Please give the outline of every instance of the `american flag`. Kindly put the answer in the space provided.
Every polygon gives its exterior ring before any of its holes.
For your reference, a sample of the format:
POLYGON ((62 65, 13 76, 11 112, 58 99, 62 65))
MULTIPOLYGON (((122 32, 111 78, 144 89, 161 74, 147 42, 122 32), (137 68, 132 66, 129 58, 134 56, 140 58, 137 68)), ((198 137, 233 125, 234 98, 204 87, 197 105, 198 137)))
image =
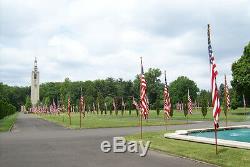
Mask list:
POLYGON ((188 90, 188 108, 189 114, 192 114, 192 101, 190 97, 189 90, 188 88, 188 90))
POLYGON ((211 43, 210 36, 210 26, 208 23, 208 33, 207 31, 208 39, 208 49, 210 65, 211 81, 212 100, 213 114, 214 119, 214 123, 215 127, 219 128, 219 116, 221 111, 220 106, 219 95, 216 80, 218 73, 217 68, 216 70, 215 58, 213 54, 211 43))
POLYGON ((107 105, 105 101, 104 106, 105 104, 105 109, 107 112, 107 105))
POLYGON ((170 118, 171 105, 169 92, 166 78, 166 70, 165 73, 165 78, 164 93, 163 92, 164 100, 164 113, 165 113, 167 118, 170 118))
POLYGON ((84 103, 84 99, 82 95, 80 97, 80 110, 81 114, 83 111, 84 103))
POLYGON ((93 105, 93 112, 97 111, 96 110, 94 102, 93 103, 92 107, 93 105))
POLYGON ((124 111, 126 106, 125 104, 122 96, 122 106, 124 111))
POLYGON ((113 99, 113 108, 115 112, 116 110, 116 104, 114 98, 113 99))
POLYGON ((225 76, 225 86, 224 90, 225 94, 225 100, 227 109, 229 109, 230 105, 230 100, 229 89, 227 84, 226 75, 225 76))
POLYGON ((68 114, 70 117, 71 110, 70 97, 69 95, 68 100, 68 114))
POLYGON ((57 107, 53 98, 53 104, 52 102, 53 109, 53 113, 57 113, 57 107))
POLYGON ((137 102, 136 103, 134 96, 133 99, 133 104, 136 108, 136 110, 140 111, 140 108, 137 102))
POLYGON ((142 62, 142 57, 141 59, 141 69, 140 84, 140 105, 141 113, 144 117, 144 119, 147 119, 148 117, 149 112, 148 99, 146 93, 147 86, 146 81, 144 75, 143 65, 142 62))
POLYGON ((245 109, 246 107, 245 95, 243 93, 243 103, 245 109))

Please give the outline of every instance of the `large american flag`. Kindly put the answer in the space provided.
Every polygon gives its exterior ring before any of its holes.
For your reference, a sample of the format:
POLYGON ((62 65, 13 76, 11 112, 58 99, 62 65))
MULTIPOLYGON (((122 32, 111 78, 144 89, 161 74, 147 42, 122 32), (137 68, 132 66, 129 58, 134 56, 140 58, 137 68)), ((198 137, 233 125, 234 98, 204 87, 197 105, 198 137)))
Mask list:
POLYGON ((165 72, 165 79, 164 92, 163 94, 164 98, 164 113, 165 113, 167 118, 170 118, 171 105, 169 91, 167 83, 166 74, 166 70, 165 72))
POLYGON ((215 58, 213 54, 211 43, 210 36, 210 26, 208 23, 208 33, 207 31, 208 37, 208 49, 210 65, 211 81, 212 100, 213 114, 214 119, 214 123, 215 127, 219 128, 219 116, 221 111, 220 106, 219 95, 216 80, 218 73, 217 68, 216 70, 215 58))
POLYGON ((143 65, 142 62, 142 57, 141 59, 141 69, 140 84, 140 105, 141 113, 144 117, 144 119, 147 119, 148 118, 149 110, 148 99, 146 94, 147 86, 146 81, 144 75, 143 65))
POLYGON ((224 88, 225 96, 225 100, 227 109, 229 109, 230 105, 230 100, 229 89, 227 83, 226 74, 225 76, 225 83, 224 88))
POLYGON ((188 108, 189 114, 192 114, 192 102, 189 92, 189 88, 188 91, 188 108))

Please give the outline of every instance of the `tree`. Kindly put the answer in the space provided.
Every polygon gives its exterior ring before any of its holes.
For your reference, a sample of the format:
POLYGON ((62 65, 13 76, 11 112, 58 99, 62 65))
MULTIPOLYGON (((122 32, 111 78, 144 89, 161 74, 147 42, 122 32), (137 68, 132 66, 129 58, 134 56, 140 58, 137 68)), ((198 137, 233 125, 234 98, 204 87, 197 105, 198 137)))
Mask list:
POLYGON ((231 82, 232 87, 236 90, 237 94, 237 96, 242 96, 243 93, 245 95, 246 103, 249 104, 250 90, 250 41, 247 46, 245 46, 243 53, 239 60, 238 60, 232 64, 232 76, 233 78, 231 82))
POLYGON ((206 90, 202 90, 200 93, 200 97, 201 109, 202 114, 204 118, 205 118, 207 114, 208 100, 208 92, 206 90))
POLYGON ((109 96, 107 96, 106 98, 105 96, 105 101, 107 105, 107 107, 110 111, 110 115, 112 115, 112 103, 113 105, 112 101, 113 103, 113 98, 109 96))
POLYGON ((29 108, 31 108, 32 105, 31 100, 29 96, 26 97, 25 107, 28 112, 29 108))
POLYGON ((175 104, 182 101, 182 102, 186 101, 187 97, 187 93, 189 88, 189 93, 192 100, 193 102, 197 97, 197 93, 199 90, 195 82, 184 76, 180 76, 182 77, 179 77, 174 81, 170 83, 170 87, 169 88, 171 100, 173 104, 175 104))
POLYGON ((230 106, 231 104, 231 109, 233 110, 237 109, 239 105, 238 101, 238 97, 236 91, 234 90, 230 91, 232 92, 230 98, 231 96, 231 102, 230 106))
POLYGON ((186 99, 184 99, 183 104, 183 109, 185 118, 188 114, 188 104, 187 106, 188 100, 186 99))

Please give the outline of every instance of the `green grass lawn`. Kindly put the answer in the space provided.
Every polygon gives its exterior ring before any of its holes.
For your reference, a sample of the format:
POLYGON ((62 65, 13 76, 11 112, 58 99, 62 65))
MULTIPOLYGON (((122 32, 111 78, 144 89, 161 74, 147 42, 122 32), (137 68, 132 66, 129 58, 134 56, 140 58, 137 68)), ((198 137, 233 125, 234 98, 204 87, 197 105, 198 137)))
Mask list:
MULTIPOLYGON (((247 108, 245 113, 245 111, 244 108, 239 108, 236 110, 230 110, 228 113, 228 121, 239 122, 246 121, 250 121, 250 108, 247 108)), ((203 117, 200 110, 193 109, 193 114, 188 116, 188 119, 191 120, 198 120, 196 121, 205 120, 211 121, 213 120, 212 113, 212 108, 209 108, 206 116, 204 119, 203 117)), ((183 112, 174 111, 174 114, 173 119, 176 120, 180 120, 187 119, 183 116, 183 112)), ((221 121, 225 121, 226 119, 226 117, 223 111, 222 111, 220 115, 220 119, 221 121)))
MULTIPOLYGON (((120 110, 117 116, 115 114, 109 115, 109 111, 106 115, 88 113, 84 119, 82 119, 82 128, 97 128, 120 127, 126 127, 139 126, 139 119, 136 115, 136 113, 133 109, 131 116, 128 111, 125 111, 123 117, 120 110)), ((73 125, 69 126, 69 119, 67 113, 65 113, 58 115, 40 115, 41 118, 48 120, 67 127, 74 128, 79 128, 79 113, 72 113, 72 124, 73 125)), ((149 121, 143 121, 143 125, 146 126, 161 125, 165 125, 163 117, 163 112, 162 110, 158 116, 155 110, 150 110, 149 121)), ((228 117, 228 121, 245 121, 250 120, 250 116, 250 112, 245 114, 243 107, 234 111, 229 112, 228 117)), ((170 125, 185 124, 187 119, 184 116, 183 112, 174 111, 174 115, 169 122, 168 120, 166 124, 170 125)), ((207 121, 212 121, 212 113, 210 110, 207 115, 204 119, 200 110, 194 110, 192 115, 189 115, 188 118, 189 120, 198 121, 206 120, 207 121)), ((220 120, 223 121, 226 119, 224 113, 221 113, 220 120)))
MULTIPOLYGON (((117 116, 113 114, 114 115, 103 115, 91 114, 87 114, 85 118, 83 119, 82 120, 82 128, 99 128, 120 127, 132 127, 139 126, 139 117, 133 116, 128 116, 128 114, 124 114, 124 116, 119 115, 117 116)), ((46 120, 54 122, 63 126, 64 126, 76 129, 80 127, 79 118, 79 113, 71 114, 71 126, 69 126, 69 118, 67 114, 66 113, 64 114, 60 114, 60 116, 56 115, 40 115, 40 117, 46 120)), ((165 125, 164 119, 159 117, 157 118, 152 118, 147 121, 143 121, 143 126, 164 125, 165 125)), ((186 124, 186 121, 185 121, 172 120, 167 122, 168 125, 171 125, 186 124)))
MULTIPOLYGON (((250 165, 250 150, 248 150, 233 148, 218 146, 218 155, 215 154, 215 147, 214 145, 204 144, 192 142, 177 140, 164 138, 163 136, 166 131, 161 131, 159 132, 147 132, 143 133, 143 140, 146 141, 151 141, 151 143, 150 148, 154 150, 158 150, 175 155, 182 156, 202 161, 222 166, 227 167, 249 167, 250 165)), ((127 136, 126 139, 129 140, 139 140, 140 136, 141 135, 137 134, 135 135, 127 136)), ((170 132, 172 131, 167 131, 170 132)))
POLYGON ((14 123, 17 117, 17 113, 15 113, 15 114, 7 116, 2 119, 0 119, 0 132, 6 131, 10 130, 9 129, 14 123))

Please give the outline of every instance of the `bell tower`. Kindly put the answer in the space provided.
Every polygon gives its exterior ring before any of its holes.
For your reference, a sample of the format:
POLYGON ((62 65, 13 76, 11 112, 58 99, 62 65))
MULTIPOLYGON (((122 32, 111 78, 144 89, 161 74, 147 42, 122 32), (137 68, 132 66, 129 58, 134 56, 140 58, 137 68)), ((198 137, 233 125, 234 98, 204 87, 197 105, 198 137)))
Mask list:
POLYGON ((38 105, 37 104, 39 100, 39 73, 37 65, 37 59, 35 58, 34 64, 34 68, 31 75, 31 100, 32 106, 38 105))

